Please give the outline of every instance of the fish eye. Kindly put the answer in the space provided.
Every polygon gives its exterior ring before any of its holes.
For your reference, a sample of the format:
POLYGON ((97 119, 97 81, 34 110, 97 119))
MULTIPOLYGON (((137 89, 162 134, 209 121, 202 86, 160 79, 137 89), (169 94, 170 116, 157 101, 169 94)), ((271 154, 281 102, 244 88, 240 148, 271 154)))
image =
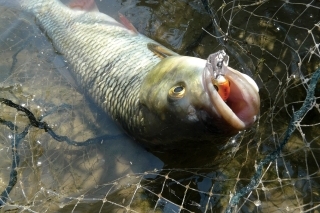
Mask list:
POLYGON ((170 97, 175 99, 179 99, 183 97, 184 97, 185 93, 185 87, 180 85, 172 87, 169 91, 169 95, 170 97))

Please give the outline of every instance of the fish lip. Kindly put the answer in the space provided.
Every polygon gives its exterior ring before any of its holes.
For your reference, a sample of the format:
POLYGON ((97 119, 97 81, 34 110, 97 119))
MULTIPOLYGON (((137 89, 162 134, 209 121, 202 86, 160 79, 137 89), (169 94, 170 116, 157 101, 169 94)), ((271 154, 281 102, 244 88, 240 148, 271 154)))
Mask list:
POLYGON ((220 125, 223 125, 229 127, 229 130, 238 131, 244 130, 253 125, 256 120, 259 113, 260 107, 260 99, 257 86, 255 82, 250 77, 235 70, 230 67, 226 67, 224 75, 226 79, 228 79, 230 83, 230 95, 226 102, 221 98, 214 86, 212 82, 213 74, 209 70, 205 68, 202 75, 202 79, 203 87, 208 96, 209 101, 211 106, 209 107, 208 112, 215 119, 220 119, 220 125))

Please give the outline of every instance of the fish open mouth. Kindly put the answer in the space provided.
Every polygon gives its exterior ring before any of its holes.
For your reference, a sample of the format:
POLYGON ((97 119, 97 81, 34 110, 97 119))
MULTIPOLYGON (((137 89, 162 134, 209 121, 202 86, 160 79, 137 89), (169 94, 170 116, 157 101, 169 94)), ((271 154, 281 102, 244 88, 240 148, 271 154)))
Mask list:
POLYGON ((254 123, 257 118, 259 112, 260 104, 260 99, 258 91, 258 87, 252 78, 247 75, 233 69, 231 67, 225 66, 224 69, 224 76, 230 83, 230 93, 228 97, 225 101, 221 98, 212 81, 214 77, 214 73, 210 72, 208 69, 204 69, 203 76, 203 80, 204 88, 209 98, 212 107, 211 112, 214 116, 219 118, 225 122, 229 126, 236 130, 243 130, 249 127, 254 123))

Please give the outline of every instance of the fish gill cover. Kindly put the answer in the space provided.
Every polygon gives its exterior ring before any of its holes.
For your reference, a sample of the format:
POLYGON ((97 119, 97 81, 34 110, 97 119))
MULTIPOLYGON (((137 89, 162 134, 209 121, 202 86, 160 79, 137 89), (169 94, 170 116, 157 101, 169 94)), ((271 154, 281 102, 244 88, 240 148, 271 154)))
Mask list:
POLYGON ((194 155, 184 161, 168 156, 162 151, 152 154, 135 143, 108 120, 103 115, 81 92, 68 77, 68 65, 52 46, 45 34, 39 29, 33 18, 20 12, 19 8, 9 7, 0 0, 0 102, 0 198, 1 212, 320 212, 320 110, 319 106, 320 88, 319 84, 320 68, 320 1, 314 1, 178 1, 97 1, 100 11, 113 15, 118 11, 126 15, 140 32, 162 43, 181 54, 206 58, 212 53, 224 49, 230 58, 229 66, 253 76, 260 88, 261 106, 260 117, 252 128, 233 137, 217 152, 206 152, 196 146, 183 148, 174 152, 188 152, 184 149, 192 149, 194 155))

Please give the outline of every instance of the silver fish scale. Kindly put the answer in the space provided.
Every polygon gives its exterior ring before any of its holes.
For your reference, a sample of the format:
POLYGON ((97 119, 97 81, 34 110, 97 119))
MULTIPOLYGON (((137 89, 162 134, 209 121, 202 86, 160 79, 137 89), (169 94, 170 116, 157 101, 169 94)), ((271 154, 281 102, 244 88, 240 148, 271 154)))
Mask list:
POLYGON ((115 120, 119 121, 124 128, 130 132, 143 132, 143 119, 139 104, 139 93, 141 83, 145 75, 161 60, 147 48, 147 44, 156 42, 142 35, 135 35, 118 23, 109 17, 101 13, 77 11, 69 9, 57 1, 51 0, 39 1, 27 0, 23 2, 22 6, 34 14, 47 34, 52 40, 55 47, 68 61, 72 66, 73 71, 79 84, 88 95, 115 120))

